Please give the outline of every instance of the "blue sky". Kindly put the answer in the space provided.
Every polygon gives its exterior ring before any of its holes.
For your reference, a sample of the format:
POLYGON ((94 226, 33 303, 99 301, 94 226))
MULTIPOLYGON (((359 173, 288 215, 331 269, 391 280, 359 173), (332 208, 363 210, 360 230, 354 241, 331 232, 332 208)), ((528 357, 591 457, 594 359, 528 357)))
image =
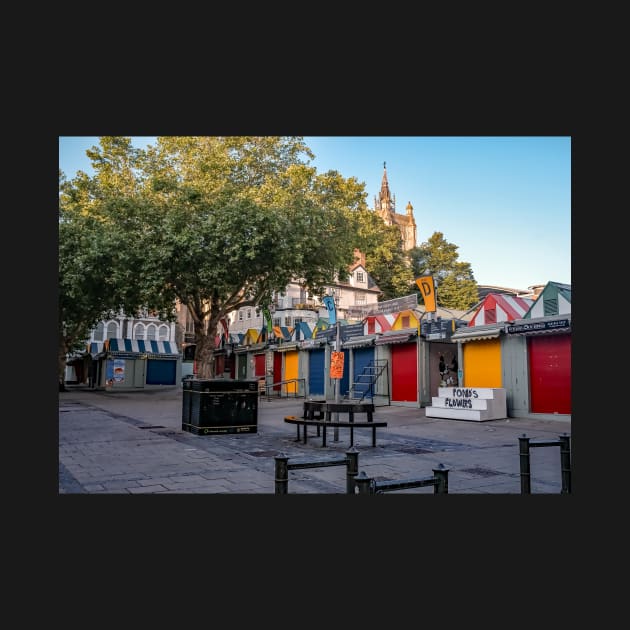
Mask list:
MULTIPOLYGON (((567 136, 425 137, 368 137, 305 137, 306 143, 316 156, 312 163, 319 171, 336 170, 346 178, 353 176, 365 184, 368 206, 372 208, 380 188, 385 161, 390 191, 396 197, 396 211, 404 214, 407 203, 411 202, 417 227, 417 244, 424 242, 435 232, 442 232, 447 241, 458 246, 459 261, 470 263, 476 281, 481 284, 523 289, 529 286, 554 281, 571 284, 571 138, 567 136)), ((98 137, 74 136, 59 138, 59 166, 69 179, 78 171, 92 172, 85 150, 98 144, 98 137)), ((155 137, 133 137, 133 143, 140 148, 155 142, 155 137)))

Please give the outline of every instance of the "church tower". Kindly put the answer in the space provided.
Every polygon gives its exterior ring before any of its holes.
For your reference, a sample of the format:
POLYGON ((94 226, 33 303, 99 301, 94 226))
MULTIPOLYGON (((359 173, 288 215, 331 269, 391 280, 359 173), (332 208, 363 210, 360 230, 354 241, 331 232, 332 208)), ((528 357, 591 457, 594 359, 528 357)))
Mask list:
POLYGON ((384 162, 384 169, 380 192, 374 199, 374 211, 382 218, 386 225, 397 225, 401 231, 402 245, 403 250, 406 251, 416 247, 416 224, 413 215, 413 207, 409 201, 406 207, 406 214, 397 214, 395 210, 395 195, 392 197, 387 178, 386 163, 384 162))

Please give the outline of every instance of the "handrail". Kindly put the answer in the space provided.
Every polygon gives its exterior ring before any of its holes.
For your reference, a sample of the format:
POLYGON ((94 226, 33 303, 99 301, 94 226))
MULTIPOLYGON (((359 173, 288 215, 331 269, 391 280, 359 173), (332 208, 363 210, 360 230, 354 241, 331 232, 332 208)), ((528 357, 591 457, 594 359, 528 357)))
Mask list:
POLYGON ((266 383, 263 385, 265 392, 264 396, 269 400, 273 398, 305 398, 305 378, 292 378, 268 384, 266 383), (297 384, 292 396, 289 395, 287 384, 297 384), (281 387, 277 390, 277 396, 272 396, 269 391, 269 390, 279 386, 281 387), (299 394, 301 388, 303 393, 299 394), (285 394, 283 397, 283 389, 285 394), (300 381, 302 385, 300 388, 300 381))

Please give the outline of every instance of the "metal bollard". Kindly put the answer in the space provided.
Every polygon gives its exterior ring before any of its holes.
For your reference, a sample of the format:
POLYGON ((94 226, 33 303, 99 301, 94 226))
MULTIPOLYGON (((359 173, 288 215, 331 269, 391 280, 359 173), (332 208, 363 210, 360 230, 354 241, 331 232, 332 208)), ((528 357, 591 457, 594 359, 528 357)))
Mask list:
POLYGON ((351 447, 346 453, 347 462, 346 463, 347 468, 346 489, 347 494, 355 494, 355 477, 358 473, 358 460, 359 452, 355 447, 351 447))
POLYGON ((571 493, 571 464, 570 441, 570 436, 566 433, 559 436, 560 444, 561 468, 562 487, 561 494, 567 494, 571 493))
POLYGON ((275 494, 288 494, 288 461, 289 457, 284 455, 274 456, 275 462, 275 494))
POLYGON ((531 494, 530 471, 530 463, 529 442, 530 438, 526 437, 526 434, 524 434, 518 438, 519 442, 520 470, 521 494, 531 494))
POLYGON ((373 494, 372 479, 366 476, 365 471, 361 471, 358 475, 355 476, 355 484, 358 489, 358 494, 373 494))
POLYGON ((437 482, 434 486, 434 494, 441 493, 448 493, 448 475, 449 469, 445 468, 443 464, 440 463, 436 469, 432 469, 435 477, 437 478, 437 482))

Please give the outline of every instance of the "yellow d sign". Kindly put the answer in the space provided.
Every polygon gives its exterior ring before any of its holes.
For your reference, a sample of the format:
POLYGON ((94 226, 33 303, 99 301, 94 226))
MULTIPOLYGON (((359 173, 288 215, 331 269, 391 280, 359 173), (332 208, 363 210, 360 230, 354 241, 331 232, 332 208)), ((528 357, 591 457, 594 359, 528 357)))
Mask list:
POLYGON ((426 276, 415 279, 424 300, 425 308, 425 312, 436 312, 436 302, 434 280, 432 276, 426 276))

